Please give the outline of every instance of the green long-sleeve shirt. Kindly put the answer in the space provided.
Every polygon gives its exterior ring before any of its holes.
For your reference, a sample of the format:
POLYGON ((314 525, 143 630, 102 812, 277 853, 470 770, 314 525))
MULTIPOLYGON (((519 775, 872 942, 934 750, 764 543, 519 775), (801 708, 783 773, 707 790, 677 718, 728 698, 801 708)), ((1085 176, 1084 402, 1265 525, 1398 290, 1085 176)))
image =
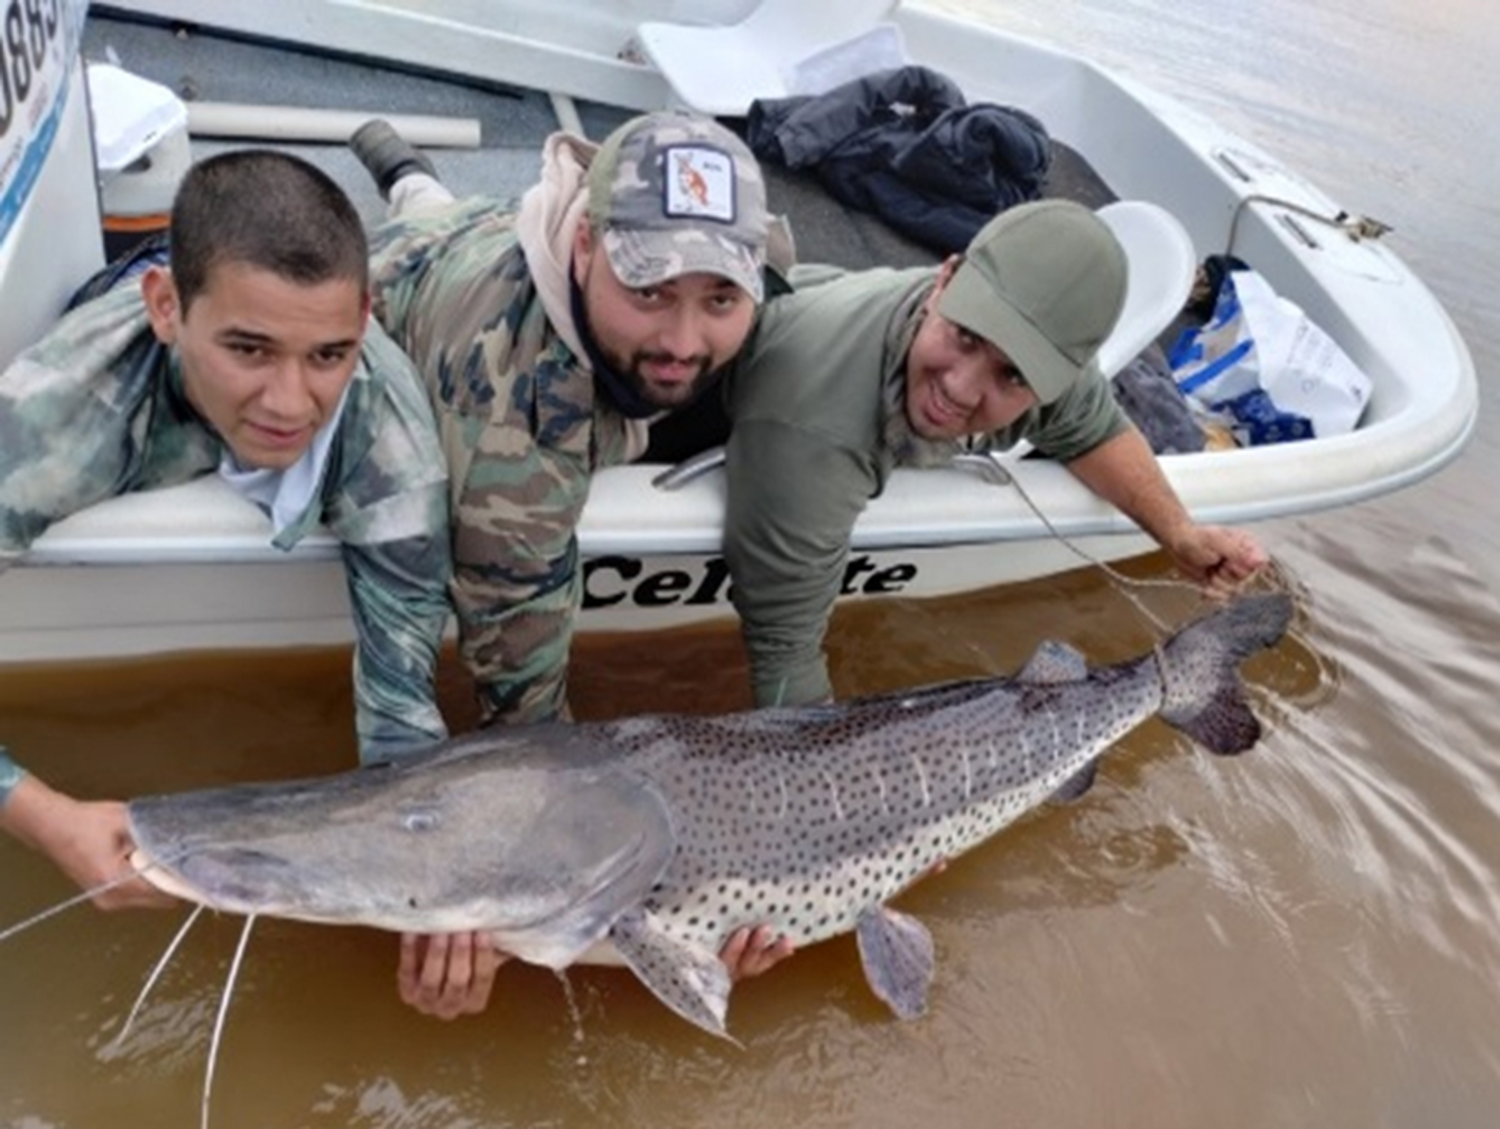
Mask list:
POLYGON ((1033 408, 1004 430, 963 441, 930 442, 910 434, 902 407, 906 355, 937 272, 931 268, 842 273, 828 268, 798 268, 792 279, 797 291, 767 304, 752 339, 732 370, 728 391, 732 430, 727 451, 728 500, 724 548, 749 658, 756 704, 802 704, 832 695, 823 650, 827 621, 844 576, 852 528, 869 499, 880 494, 894 466, 943 464, 962 450, 1005 449, 1026 438, 1043 454, 1067 461, 1086 453, 1129 426, 1103 378, 1083 381, 1055 403, 1033 408))

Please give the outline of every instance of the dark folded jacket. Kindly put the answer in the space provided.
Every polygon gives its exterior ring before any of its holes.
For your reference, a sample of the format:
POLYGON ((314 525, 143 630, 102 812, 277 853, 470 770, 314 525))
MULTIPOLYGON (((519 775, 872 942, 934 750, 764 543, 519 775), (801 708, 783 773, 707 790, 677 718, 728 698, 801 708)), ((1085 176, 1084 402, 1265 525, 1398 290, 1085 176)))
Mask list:
POLYGON ((903 234, 945 255, 963 250, 982 225, 1007 206, 1040 197, 1050 161, 1050 138, 1039 120, 1019 109, 984 103, 968 105, 957 85, 925 67, 910 66, 875 73, 820 95, 754 101, 747 119, 747 144, 758 157, 795 169, 811 169, 830 194, 847 206, 875 213, 903 234))

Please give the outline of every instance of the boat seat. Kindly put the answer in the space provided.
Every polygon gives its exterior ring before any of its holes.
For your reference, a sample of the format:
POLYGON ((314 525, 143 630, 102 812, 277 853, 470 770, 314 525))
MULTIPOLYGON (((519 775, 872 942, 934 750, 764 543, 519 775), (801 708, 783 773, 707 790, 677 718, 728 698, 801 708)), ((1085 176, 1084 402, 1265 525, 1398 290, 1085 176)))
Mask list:
POLYGON ((712 116, 744 116, 755 99, 819 93, 853 77, 905 61, 899 33, 894 25, 882 22, 900 0, 763 0, 737 24, 717 26, 698 26, 666 22, 644 22, 637 27, 637 38, 644 53, 664 76, 683 106, 712 116))
POLYGON ((1198 265, 1192 240, 1180 221, 1162 207, 1146 201, 1132 200, 1103 205, 1097 212, 1125 249, 1128 267, 1126 304, 1114 329, 1096 354, 1100 369, 1110 379, 1120 372, 1162 333, 1182 311, 1188 299, 1198 265))

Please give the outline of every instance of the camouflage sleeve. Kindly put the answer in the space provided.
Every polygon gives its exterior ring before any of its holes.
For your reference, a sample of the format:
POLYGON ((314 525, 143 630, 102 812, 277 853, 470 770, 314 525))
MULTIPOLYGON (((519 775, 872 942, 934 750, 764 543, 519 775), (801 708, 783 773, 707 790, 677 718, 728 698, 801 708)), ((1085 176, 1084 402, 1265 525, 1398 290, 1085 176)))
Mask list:
POLYGON ((576 542, 566 547, 548 584, 531 587, 523 576, 457 570, 454 596, 460 624, 460 645, 464 660, 475 679, 483 722, 525 723, 567 719, 567 661, 581 589, 576 542))
MULTIPOLYGON (((134 411, 152 380, 147 365, 120 359, 133 338, 149 331, 144 316, 110 298, 75 312, 0 373, 0 570, 24 555, 33 541, 57 521, 125 489, 131 451, 142 445, 134 411)), ((149 351, 137 351, 141 362, 149 361, 149 351)))
MULTIPOLYGON (((560 393, 570 381, 586 380, 569 366, 543 366, 534 380, 515 380, 504 415, 493 416, 478 434, 466 477, 456 497, 453 592, 463 658, 475 678, 485 721, 530 722, 567 717, 566 676, 568 653, 582 586, 576 530, 588 491, 587 412, 571 426, 533 436, 528 419, 538 387, 560 393)), ((556 413, 560 405, 554 400, 543 411, 556 413)))
POLYGON ((356 722, 361 761, 368 764, 445 738, 446 728, 435 698, 436 667, 449 608, 442 579, 450 574, 447 532, 372 545, 344 545, 343 556, 357 639, 354 660, 356 722))
POLYGON ((371 231, 371 284, 374 315, 413 361, 428 389, 448 399, 452 374, 471 362, 464 347, 482 345, 498 311, 507 309, 516 289, 526 280, 526 264, 518 248, 513 216, 482 198, 455 201, 448 206, 385 220, 371 231))
POLYGON ((372 325, 365 344, 366 359, 381 372, 380 394, 363 407, 360 426, 368 431, 369 442, 355 462, 340 475, 336 495, 328 505, 328 526, 343 544, 343 556, 357 640, 354 663, 356 719, 362 761, 372 761, 444 738, 447 730, 436 701, 436 669, 449 611, 447 588, 452 573, 446 471, 431 410, 410 364, 385 334, 372 325))
POLYGON ((540 721, 566 716, 566 663, 582 586, 576 532, 600 438, 594 429, 592 379, 551 331, 508 217, 491 204, 470 200, 429 216, 384 224, 373 236, 375 308, 381 321, 414 360, 432 399, 452 481, 454 598, 462 657, 476 684, 484 721, 540 721))

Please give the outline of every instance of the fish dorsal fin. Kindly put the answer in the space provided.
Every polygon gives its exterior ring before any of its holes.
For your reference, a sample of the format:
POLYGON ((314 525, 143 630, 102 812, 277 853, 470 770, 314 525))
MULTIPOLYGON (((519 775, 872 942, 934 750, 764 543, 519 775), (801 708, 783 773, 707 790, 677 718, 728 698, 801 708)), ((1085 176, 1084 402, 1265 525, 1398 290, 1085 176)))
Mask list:
POLYGON ((1065 803, 1076 801, 1088 792, 1094 783, 1097 760, 1091 760, 1065 781, 1048 798, 1050 802, 1065 803))
POLYGON ((1041 643, 1017 676, 1019 682, 1041 684, 1073 683, 1084 680, 1088 674, 1087 664, 1083 655, 1068 644, 1052 640, 1046 640, 1041 643))
POLYGON ((900 1018, 909 1020, 925 1012, 928 991, 935 969, 934 946, 929 932, 917 919, 884 906, 877 905, 865 910, 857 921, 857 941, 866 978, 872 990, 900 1018))
POLYGON ((680 1016, 711 1034, 734 1041, 727 1033, 725 1021, 731 984, 728 971, 718 955, 703 947, 672 936, 663 929, 660 920, 647 909, 637 908, 622 914, 609 929, 609 937, 624 962, 654 995, 680 1016))

